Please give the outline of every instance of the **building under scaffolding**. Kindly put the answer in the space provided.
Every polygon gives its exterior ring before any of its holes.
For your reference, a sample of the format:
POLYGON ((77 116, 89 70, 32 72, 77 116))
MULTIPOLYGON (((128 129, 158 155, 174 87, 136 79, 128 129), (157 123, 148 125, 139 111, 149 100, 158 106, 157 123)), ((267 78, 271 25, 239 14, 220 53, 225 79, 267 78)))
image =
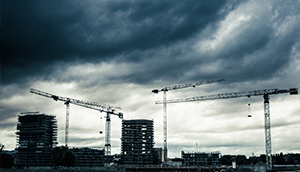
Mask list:
POLYGON ((182 159, 182 164, 188 166, 196 166, 213 165, 219 165, 220 163, 220 152, 212 152, 208 153, 202 152, 186 152, 182 151, 181 153, 182 159))
POLYGON ((123 164, 137 164, 142 165, 149 164, 153 164, 153 155, 154 137, 153 120, 141 119, 136 119, 132 120, 123 120, 122 123, 122 160, 121 160, 123 164))
POLYGON ((42 114, 35 112, 33 113, 22 113, 18 117, 17 132, 16 130, 17 140, 17 146, 16 150, 18 151, 17 155, 16 164, 20 166, 50 166, 54 165, 53 152, 53 148, 57 143, 57 122, 55 116, 42 114))

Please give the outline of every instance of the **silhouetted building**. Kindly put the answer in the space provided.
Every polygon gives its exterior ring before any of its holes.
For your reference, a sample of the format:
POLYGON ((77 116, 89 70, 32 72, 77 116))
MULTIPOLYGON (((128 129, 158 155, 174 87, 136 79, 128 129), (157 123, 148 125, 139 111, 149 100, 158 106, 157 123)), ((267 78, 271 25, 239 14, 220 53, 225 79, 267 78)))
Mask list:
POLYGON ((220 163, 220 153, 218 152, 204 153, 206 152, 186 152, 182 151, 181 153, 182 159, 182 164, 184 165, 191 166, 195 165, 199 166, 206 165, 219 165, 220 163))
POLYGON ((162 153, 163 149, 161 148, 154 148, 154 152, 153 150, 154 153, 153 156, 154 160, 154 164, 160 164, 162 161, 162 153))
POLYGON ((105 152, 103 147, 74 147, 72 148, 69 149, 75 154, 76 163, 76 166, 104 166, 105 160, 105 152))
POLYGON ((54 116, 36 113, 26 113, 18 116, 17 132, 16 131, 17 139, 17 146, 16 150, 18 151, 16 158, 16 164, 22 166, 50 166, 54 165, 53 152, 53 148, 57 143, 57 122, 54 116))
POLYGON ((123 164, 137 164, 141 165, 146 164, 153 164, 154 160, 153 155, 154 137, 153 120, 140 119, 137 119, 133 120, 122 120, 122 160, 121 160, 123 164))

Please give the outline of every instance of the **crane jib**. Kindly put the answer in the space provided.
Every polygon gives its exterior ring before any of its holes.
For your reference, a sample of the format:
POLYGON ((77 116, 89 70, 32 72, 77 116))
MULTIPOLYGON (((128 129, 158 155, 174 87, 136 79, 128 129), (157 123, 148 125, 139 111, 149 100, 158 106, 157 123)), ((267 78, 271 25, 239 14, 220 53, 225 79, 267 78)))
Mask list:
POLYGON ((221 82, 226 80, 223 78, 220 79, 214 80, 204 81, 194 82, 196 83, 181 84, 173 86, 165 87, 161 89, 156 89, 152 90, 152 93, 158 94, 156 93, 163 91, 165 92, 169 90, 173 90, 185 88, 191 87, 195 87, 200 85, 209 84, 216 82, 221 82))
MULTIPOLYGON (((283 89, 279 89, 275 88, 276 89, 253 90, 255 91, 238 92, 228 93, 219 94, 204 96, 193 97, 182 99, 167 100, 166 103, 177 103, 184 102, 201 101, 208 100, 221 99, 232 98, 243 97, 247 97, 274 94, 290 93, 290 95, 294 95, 298 94, 298 88, 283 89)), ((154 103, 159 104, 163 104, 163 101, 157 101, 154 103)))
MULTIPOLYGON (((79 100, 71 98, 65 97, 63 97, 55 95, 38 90, 31 88, 30 91, 30 93, 33 93, 38 95, 43 96, 50 98, 51 98, 56 101, 62 101, 68 104, 69 103, 70 103, 84 107, 96 110, 100 110, 98 111, 103 112, 114 114, 112 115, 118 115, 120 119, 121 117, 122 119, 123 115, 119 115, 119 114, 116 110, 111 107, 113 106, 100 105, 95 102, 79 100)), ((118 107, 117 107, 115 108, 122 109, 118 107)))

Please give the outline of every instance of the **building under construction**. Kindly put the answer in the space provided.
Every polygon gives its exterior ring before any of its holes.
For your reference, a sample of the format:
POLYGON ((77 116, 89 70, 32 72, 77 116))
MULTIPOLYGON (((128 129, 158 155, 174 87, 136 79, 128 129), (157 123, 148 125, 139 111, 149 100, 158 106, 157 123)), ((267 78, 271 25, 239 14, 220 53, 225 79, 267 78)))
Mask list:
POLYGON ((37 112, 32 113, 22 113, 18 117, 17 132, 16 130, 17 140, 17 146, 16 150, 18 151, 17 155, 16 164, 20 166, 54 166, 53 153, 53 148, 57 143, 57 124, 56 117, 51 115, 41 114, 37 112))
POLYGON ((121 151, 122 156, 122 160, 121 160, 123 164, 139 164, 137 165, 153 164, 154 158, 153 160, 154 133, 153 124, 153 120, 141 119, 136 119, 132 120, 122 120, 122 139, 121 137, 122 143, 122 153, 121 151))
POLYGON ((220 163, 220 152, 212 152, 208 153, 202 152, 186 152, 182 151, 181 153, 182 159, 182 164, 188 166, 197 166, 214 165, 219 165, 220 163))

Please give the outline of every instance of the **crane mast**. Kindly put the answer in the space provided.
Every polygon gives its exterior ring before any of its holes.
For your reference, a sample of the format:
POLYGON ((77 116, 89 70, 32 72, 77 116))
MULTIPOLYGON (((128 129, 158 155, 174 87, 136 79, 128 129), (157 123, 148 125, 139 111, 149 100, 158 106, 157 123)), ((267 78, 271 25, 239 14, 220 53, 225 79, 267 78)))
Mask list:
POLYGON ((63 101, 66 106, 66 119, 65 138, 65 145, 68 146, 68 142, 69 118, 69 113, 70 109, 69 104, 73 104, 87 108, 96 110, 101 112, 105 112, 106 114, 106 121, 105 146, 105 151, 106 155, 111 155, 111 146, 110 142, 111 138, 111 128, 110 115, 117 115, 121 120, 123 117, 123 113, 119 112, 118 112, 114 109, 120 109, 122 108, 105 105, 99 105, 98 103, 94 102, 79 100, 71 98, 58 96, 35 89, 31 88, 29 93, 33 93, 42 96, 46 97, 51 98, 56 101, 59 100, 59 101, 63 101))
POLYGON ((219 94, 204 96, 193 97, 182 99, 178 99, 163 101, 158 101, 154 102, 157 104, 176 103, 188 102, 199 101, 210 100, 219 99, 234 98, 243 97, 258 96, 263 95, 264 101, 264 106, 265 126, 265 139, 266 145, 265 143, 266 149, 266 167, 268 171, 272 170, 271 139, 271 133, 270 116, 270 112, 269 95, 276 94, 290 93, 290 95, 294 95, 298 94, 298 88, 282 89, 274 88, 276 89, 270 89, 258 90, 242 92, 238 92, 219 94))
POLYGON ((167 95, 165 90, 163 93, 163 148, 164 148, 162 152, 162 159, 163 157, 162 161, 165 162, 166 162, 168 156, 167 143, 167 105, 166 101, 167 95))
POLYGON ((66 106, 66 119, 65 134, 65 146, 68 147, 68 138, 69 124, 69 113, 70 109, 69 111, 70 108, 69 101, 67 101, 64 103, 66 106))
POLYGON ((167 159, 167 121, 167 99, 166 101, 167 95, 167 91, 175 90, 180 89, 192 87, 195 87, 201 85, 210 84, 216 82, 221 82, 226 80, 222 78, 221 79, 205 81, 203 81, 192 83, 178 85, 167 87, 165 87, 161 89, 155 89, 151 92, 156 94, 160 92, 163 92, 163 147, 162 156, 162 160, 164 163, 167 159))
POLYGON ((105 139, 105 149, 106 155, 111 155, 111 146, 110 142, 111 138, 110 139, 111 133, 111 126, 110 119, 110 115, 111 114, 107 113, 106 120, 105 139))
POLYGON ((271 128, 270 115, 269 98, 269 94, 265 94, 263 95, 264 101, 264 107, 265 125, 265 135, 266 157, 266 164, 267 170, 272 170, 272 165, 271 142, 271 128))

